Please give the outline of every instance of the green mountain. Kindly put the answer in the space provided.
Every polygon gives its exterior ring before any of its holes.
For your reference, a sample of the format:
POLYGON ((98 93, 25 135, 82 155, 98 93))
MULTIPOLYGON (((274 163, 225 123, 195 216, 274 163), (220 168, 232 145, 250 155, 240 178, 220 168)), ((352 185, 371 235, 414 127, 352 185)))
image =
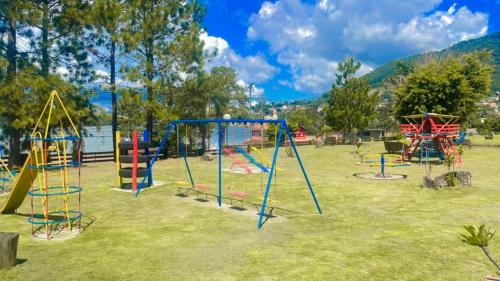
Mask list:
MULTIPOLYGON (((432 52, 431 54, 439 56, 445 56, 449 54, 460 54, 473 51, 486 49, 492 51, 492 56, 495 66, 495 71, 493 75, 493 91, 500 91, 500 32, 496 32, 479 38, 460 42, 440 51, 432 52)), ((381 86, 386 78, 394 74, 396 62, 397 60, 393 60, 379 67, 367 74, 365 76, 373 87, 381 86)), ((429 54, 420 54, 400 59, 399 61, 411 63, 419 61, 429 54)))

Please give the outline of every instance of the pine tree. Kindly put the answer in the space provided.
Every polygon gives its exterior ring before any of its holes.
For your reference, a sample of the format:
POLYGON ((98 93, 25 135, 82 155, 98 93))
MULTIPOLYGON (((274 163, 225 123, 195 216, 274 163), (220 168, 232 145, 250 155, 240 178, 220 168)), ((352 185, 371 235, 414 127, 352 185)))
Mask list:
POLYGON ((30 44, 33 49, 31 53, 34 63, 40 64, 41 75, 48 78, 49 74, 58 72, 73 82, 82 83, 89 81, 93 78, 92 64, 89 60, 89 53, 87 48, 91 45, 91 41, 86 32, 86 28, 90 25, 90 0, 83 1, 79 0, 27 0, 26 2, 30 3, 30 7, 28 23, 37 31, 30 34, 30 44))
MULTIPOLYGON (((131 56, 129 66, 125 66, 123 70, 127 78, 144 86, 146 90, 147 100, 147 129, 153 137, 153 121, 155 113, 159 113, 165 109, 164 104, 168 101, 169 87, 182 80, 179 74, 190 69, 188 65, 193 63, 192 57, 188 55, 173 55, 172 51, 181 50, 175 47, 183 44, 183 38, 191 37, 199 31, 199 27, 203 14, 201 7, 196 1, 153 0, 149 1, 139 0, 130 0, 127 6, 126 20, 123 34, 125 49, 131 56), (183 62, 187 57, 188 63, 183 62)), ((185 54, 190 54, 188 47, 185 54)))
POLYGON ((109 79, 112 101, 112 129, 113 149, 116 150, 116 135, 118 120, 116 84, 116 69, 117 53, 121 39, 121 29, 123 25, 125 6, 126 8, 126 2, 121 0, 96 0, 92 6, 92 15, 93 23, 97 31, 97 44, 106 48, 109 52, 104 54, 96 49, 91 49, 92 53, 99 58, 100 61, 109 67, 109 79))
POLYGON ((367 127, 370 121, 374 119, 376 115, 376 107, 379 97, 378 92, 372 92, 366 78, 355 78, 354 75, 361 65, 353 58, 349 56, 344 63, 340 63, 338 69, 342 72, 337 75, 336 86, 334 85, 331 90, 325 117, 327 124, 335 130, 340 131, 345 138, 346 133, 358 132, 367 127))

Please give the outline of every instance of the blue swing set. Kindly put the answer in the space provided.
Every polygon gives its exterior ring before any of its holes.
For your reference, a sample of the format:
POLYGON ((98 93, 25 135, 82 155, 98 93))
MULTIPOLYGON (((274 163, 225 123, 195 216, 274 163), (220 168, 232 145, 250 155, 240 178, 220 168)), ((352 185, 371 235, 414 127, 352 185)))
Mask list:
MULTIPOLYGON (((323 214, 308 176, 295 145, 291 132, 285 120, 248 119, 189 119, 187 120, 174 120, 169 122, 167 126, 166 131, 160 143, 160 145, 149 166, 147 174, 151 173, 152 169, 158 158, 160 152, 164 147, 169 136, 180 124, 217 124, 218 134, 218 205, 222 208, 222 156, 223 146, 222 142, 223 136, 223 124, 244 124, 253 123, 262 124, 266 123, 279 125, 279 130, 272 161, 263 200, 258 223, 258 229, 261 230, 263 225, 263 219, 265 215, 266 206, 273 176, 275 173, 277 156, 279 151, 281 140, 284 132, 288 136, 290 143, 307 184, 309 190, 319 214, 323 214)), ((189 176, 190 184, 194 187, 195 185, 189 165, 185 149, 183 149, 183 157, 189 176)), ((147 175, 142 180, 137 189, 136 196, 140 194, 141 190, 146 187, 147 175)))

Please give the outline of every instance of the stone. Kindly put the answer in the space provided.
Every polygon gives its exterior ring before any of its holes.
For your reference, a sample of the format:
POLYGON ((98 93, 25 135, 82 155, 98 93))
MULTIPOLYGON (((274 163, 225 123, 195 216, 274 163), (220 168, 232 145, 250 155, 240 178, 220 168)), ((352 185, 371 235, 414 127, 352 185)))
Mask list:
POLYGON ((202 161, 211 161, 215 159, 215 156, 211 154, 207 153, 206 153, 202 155, 201 158, 202 161))
POLYGON ((424 176, 423 179, 423 186, 426 188, 434 188, 434 181, 431 177, 427 176, 424 176))
POLYGON ((455 173, 458 180, 459 181, 461 186, 467 186, 472 184, 472 176, 470 172, 468 171, 459 171, 455 173))
POLYGON ((447 183, 446 176, 447 175, 446 173, 444 174, 439 176, 435 178, 434 179, 434 184, 433 184, 435 188, 440 188, 449 186, 448 185, 448 181, 447 183))

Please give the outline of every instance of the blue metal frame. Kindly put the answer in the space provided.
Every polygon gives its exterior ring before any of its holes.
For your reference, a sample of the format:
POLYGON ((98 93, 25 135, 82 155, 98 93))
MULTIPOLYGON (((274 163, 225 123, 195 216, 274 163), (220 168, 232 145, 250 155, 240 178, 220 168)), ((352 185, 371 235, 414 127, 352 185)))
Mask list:
MULTIPOLYGON (((323 214, 311 184, 308 176, 298 152, 290 130, 287 125, 285 120, 248 119, 204 119, 200 120, 192 119, 186 120, 171 120, 167 126, 166 132, 162 139, 159 147, 148 169, 148 172, 139 186, 135 195, 137 197, 144 186, 147 176, 151 171, 172 130, 180 123, 186 124, 195 123, 216 123, 218 128, 218 204, 220 208, 222 205, 222 152, 223 124, 236 123, 258 123, 262 124, 267 123, 280 125, 280 127, 268 179, 265 193, 258 222, 258 229, 261 230, 263 225, 263 219, 265 212, 269 192, 276 166, 276 162, 282 137, 284 130, 288 137, 292 148, 294 152, 316 207, 319 214, 323 214)), ((189 174, 192 185, 194 185, 183 142, 181 142, 185 164, 189 174)))
POLYGON ((267 183, 263 201, 259 218, 258 225, 258 229, 262 229, 263 221, 263 219, 267 202, 269 192, 272 181, 272 178, 274 174, 275 168, 276 160, 280 146, 284 123, 281 123, 279 129, 278 136, 276 144, 270 171, 267 183))
POLYGON ((222 124, 219 120, 219 122, 217 122, 218 128, 218 203, 220 209, 222 206, 222 136, 223 138, 222 129, 222 124))

